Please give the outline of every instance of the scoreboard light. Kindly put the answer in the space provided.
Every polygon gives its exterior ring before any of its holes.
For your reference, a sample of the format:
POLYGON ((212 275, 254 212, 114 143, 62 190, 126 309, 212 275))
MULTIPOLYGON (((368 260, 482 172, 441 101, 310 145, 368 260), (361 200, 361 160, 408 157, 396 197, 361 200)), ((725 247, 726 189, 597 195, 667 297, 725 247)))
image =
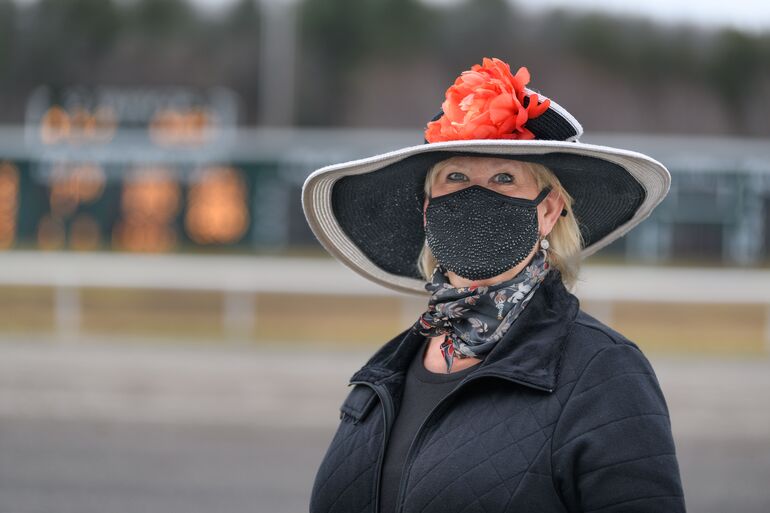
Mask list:
POLYGON ((37 226, 37 245, 39 249, 46 250, 53 250, 63 248, 65 244, 66 236, 66 231, 63 221, 58 217, 51 215, 43 215, 40 220, 37 226))
POLYGON ((76 107, 70 112, 58 105, 53 105, 46 110, 41 119, 39 127, 40 141, 46 145, 55 145, 63 143, 77 145, 93 143, 102 144, 110 141, 114 137, 117 127, 116 116, 112 107, 108 106, 100 106, 93 112, 81 107, 76 107))
POLYGON ((74 218, 70 227, 70 248, 77 250, 86 251, 98 249, 101 243, 101 230, 98 221, 91 215, 84 213, 80 213, 74 218))
POLYGON ((81 163, 57 162, 53 167, 49 180, 49 199, 52 213, 61 217, 73 214, 81 203, 92 203, 101 197, 105 187, 106 178, 103 168, 97 163, 81 163))
POLYGON ((5 249, 10 247, 15 243, 19 195, 19 172, 17 167, 13 164, 9 162, 0 162, 0 249, 5 249))
POLYGON ((39 132, 42 143, 49 145, 56 144, 69 138, 70 130, 70 116, 65 110, 58 106, 53 105, 46 110, 43 115, 40 124, 39 132))
POLYGON ((220 87, 203 90, 179 87, 165 88, 123 88, 104 86, 87 87, 81 86, 61 88, 41 86, 29 97, 26 108, 27 144, 38 147, 45 157, 45 151, 74 153, 73 158, 83 157, 77 153, 96 147, 107 147, 120 150, 135 157, 148 149, 171 150, 221 151, 232 139, 237 123, 237 95, 229 89, 220 87))
POLYGON ((185 225, 187 233, 192 240, 200 244, 226 244, 236 242, 244 236, 249 225, 249 214, 246 183, 240 171, 230 166, 209 166, 198 171, 188 192, 185 225))
POLYGON ((170 147, 174 146, 185 147, 201 146, 211 138, 216 126, 215 114, 206 109, 196 107, 185 111, 181 111, 170 109, 164 109, 154 114, 149 124, 150 139, 159 146, 170 147))
POLYGON ((181 207, 182 201, 181 188, 171 169, 161 166, 140 166, 132 171, 123 185, 121 196, 121 216, 113 229, 112 239, 115 246, 126 250, 155 252, 172 250, 179 241, 173 223, 181 207))

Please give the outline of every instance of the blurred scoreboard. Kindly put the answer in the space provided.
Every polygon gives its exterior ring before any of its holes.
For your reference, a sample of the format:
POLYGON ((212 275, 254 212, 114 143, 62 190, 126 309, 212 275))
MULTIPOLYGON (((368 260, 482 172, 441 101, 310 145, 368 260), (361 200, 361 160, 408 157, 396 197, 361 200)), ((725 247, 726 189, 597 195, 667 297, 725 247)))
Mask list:
POLYGON ((147 251, 169 251, 185 245, 218 246, 249 244, 251 217, 250 200, 255 184, 242 169, 229 165, 212 165, 196 167, 185 171, 182 166, 158 165, 132 165, 110 174, 98 163, 67 162, 53 165, 43 176, 33 171, 35 165, 0 161, 0 248, 21 247, 36 247, 42 249, 112 249, 147 251))
POLYGON ((105 249, 158 252, 209 247, 244 248, 270 242, 270 234, 256 226, 255 219, 260 216, 260 194, 270 193, 281 180, 278 168, 269 162, 233 162, 230 151, 237 125, 237 98, 227 90, 192 91, 187 89, 144 90, 105 88, 74 88, 55 90, 47 87, 36 90, 28 100, 24 133, 27 159, 0 158, 0 249, 19 248, 92 250, 105 249))

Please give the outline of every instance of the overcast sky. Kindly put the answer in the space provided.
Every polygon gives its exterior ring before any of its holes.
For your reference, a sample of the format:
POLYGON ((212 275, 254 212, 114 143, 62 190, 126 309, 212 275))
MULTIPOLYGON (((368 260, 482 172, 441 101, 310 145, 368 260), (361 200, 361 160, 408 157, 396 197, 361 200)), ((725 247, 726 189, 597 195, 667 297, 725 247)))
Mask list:
MULTIPOLYGON (((511 2, 528 10, 535 10, 557 6, 583 9, 600 10, 607 13, 628 13, 644 15, 665 23, 688 22, 712 27, 731 26, 754 32, 763 31, 770 31, 770 1, 765 0, 635 0, 520 0, 511 2)), ((216 8, 230 4, 235 0, 192 0, 201 5, 210 8, 216 8)), ((421 0, 430 4, 453 4, 463 0, 421 0)), ((278 3, 291 2, 295 0, 260 0, 278 3)))

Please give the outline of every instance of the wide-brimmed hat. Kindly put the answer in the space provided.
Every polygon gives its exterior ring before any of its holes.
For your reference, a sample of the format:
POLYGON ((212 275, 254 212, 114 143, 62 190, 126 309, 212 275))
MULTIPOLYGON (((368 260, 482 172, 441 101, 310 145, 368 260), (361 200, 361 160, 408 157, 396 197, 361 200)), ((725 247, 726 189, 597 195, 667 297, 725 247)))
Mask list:
POLYGON ((566 109, 551 99, 526 87, 529 77, 528 69, 521 67, 514 76, 504 61, 484 58, 483 63, 463 72, 448 90, 440 112, 427 124, 422 143, 371 157, 322 167, 310 174, 303 185, 302 204, 305 216, 314 234, 329 253, 356 272, 376 283, 401 292, 428 294, 417 261, 425 242, 423 220, 424 184, 428 170, 437 162, 455 156, 486 156, 534 162, 548 166, 574 200, 572 208, 584 241, 579 258, 585 258, 622 236, 646 218, 663 199, 670 188, 670 174, 663 164, 641 153, 606 146, 581 143, 582 126, 566 109))

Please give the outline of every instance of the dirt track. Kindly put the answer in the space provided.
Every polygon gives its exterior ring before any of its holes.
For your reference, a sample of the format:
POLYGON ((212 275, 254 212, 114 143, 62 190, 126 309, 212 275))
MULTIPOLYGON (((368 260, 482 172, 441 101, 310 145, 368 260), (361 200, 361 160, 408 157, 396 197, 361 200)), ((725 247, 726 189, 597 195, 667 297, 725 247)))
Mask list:
MULTIPOLYGON (((372 352, 323 349, 208 345, 192 346, 90 342, 57 345, 40 339, 0 342, 0 502, 0 511, 78 513, 257 511, 275 513, 305 511, 314 473, 338 422, 337 409, 346 392, 347 379, 372 352)), ((707 512, 737 511, 753 513, 770 511, 770 378, 770 361, 651 358, 669 405, 689 511, 707 512)))

